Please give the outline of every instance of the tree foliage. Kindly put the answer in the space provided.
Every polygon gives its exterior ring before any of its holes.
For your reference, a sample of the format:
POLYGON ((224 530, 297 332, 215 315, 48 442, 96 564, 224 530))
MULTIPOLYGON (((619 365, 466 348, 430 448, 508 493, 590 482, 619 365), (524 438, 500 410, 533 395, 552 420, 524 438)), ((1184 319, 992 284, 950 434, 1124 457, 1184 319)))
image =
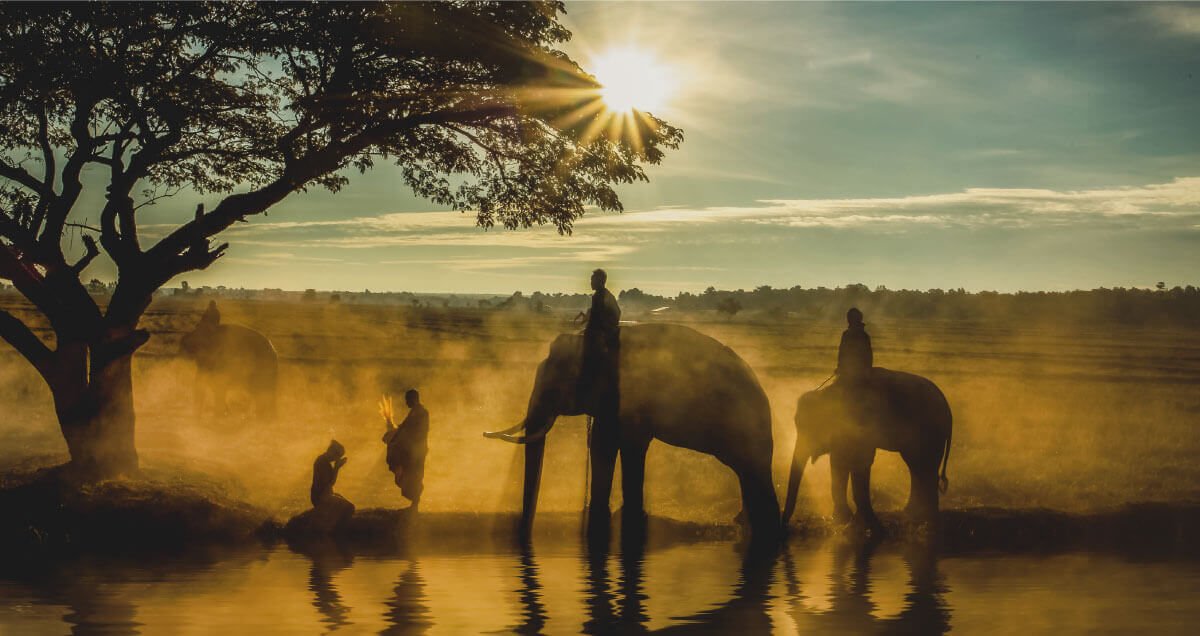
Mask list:
POLYGON ((209 241, 231 225, 265 211, 291 193, 314 186, 336 191, 348 181, 347 169, 365 170, 389 162, 411 190, 435 203, 473 213, 479 226, 516 228, 549 223, 565 234, 588 207, 621 210, 614 185, 646 179, 643 165, 656 163, 681 141, 681 131, 645 113, 618 134, 590 134, 588 103, 600 98, 594 81, 558 48, 571 35, 558 21, 562 3, 353 3, 158 3, 0 4, 0 272, 50 320, 58 342, 53 352, 13 316, 0 313, 0 334, 36 365, 54 390, 66 366, 77 367, 80 346, 90 352, 91 373, 127 356, 149 336, 135 328, 154 291, 178 274, 208 267, 228 248, 209 241), (179 192, 220 196, 218 204, 169 231, 139 231, 138 212, 147 204, 179 192), (117 264, 118 280, 108 305, 101 311, 78 276, 103 250, 117 264), (101 209, 78 209, 86 185, 102 174, 105 190, 101 209), (67 254, 62 243, 69 229, 81 230, 84 254, 67 254))

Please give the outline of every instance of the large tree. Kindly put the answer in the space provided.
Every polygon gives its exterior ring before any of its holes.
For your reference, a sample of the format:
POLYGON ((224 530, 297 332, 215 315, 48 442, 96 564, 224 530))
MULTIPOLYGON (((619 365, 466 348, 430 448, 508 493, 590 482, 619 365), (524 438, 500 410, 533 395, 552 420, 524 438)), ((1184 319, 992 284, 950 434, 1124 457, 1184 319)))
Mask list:
POLYGON ((137 471, 130 357, 150 336, 137 326, 155 291, 173 277, 210 266, 228 247, 209 240, 239 220, 264 212, 292 193, 316 186, 338 190, 352 173, 386 161, 420 197, 474 214, 478 225, 517 228, 550 222, 565 233, 588 206, 620 210, 613 185, 646 179, 643 169, 681 141, 681 131, 642 112, 601 127, 595 82, 558 48, 571 34, 558 22, 562 4, 498 3, 172 3, 0 4, 0 271, 47 319, 55 338, 46 343, 16 316, 0 310, 0 335, 30 362, 48 383, 74 468, 89 476, 107 477, 137 471), (219 202, 147 245, 138 232, 138 212, 146 203, 180 192, 219 197, 219 202), (102 251, 115 263, 119 277, 106 307, 95 302, 79 276, 102 251), (82 255, 63 248, 71 230, 82 232, 82 255), (82 196, 98 174, 103 175, 103 197, 82 196))

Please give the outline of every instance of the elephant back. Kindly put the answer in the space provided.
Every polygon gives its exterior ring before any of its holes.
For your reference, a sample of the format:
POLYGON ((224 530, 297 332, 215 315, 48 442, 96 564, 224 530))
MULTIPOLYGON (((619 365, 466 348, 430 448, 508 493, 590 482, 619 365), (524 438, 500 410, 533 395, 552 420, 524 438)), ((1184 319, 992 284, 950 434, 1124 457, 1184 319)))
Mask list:
POLYGON ((251 328, 235 324, 221 324, 202 334, 195 346, 195 358, 198 365, 202 370, 238 375, 254 375, 276 370, 277 364, 277 352, 267 336, 251 328))
POLYGON ((668 443, 722 456, 723 449, 733 447, 762 452, 762 445, 771 446, 771 417, 767 397, 750 366, 732 350, 714 339, 685 326, 656 324, 623 326, 620 333, 620 394, 622 418, 645 422, 655 437, 668 443))

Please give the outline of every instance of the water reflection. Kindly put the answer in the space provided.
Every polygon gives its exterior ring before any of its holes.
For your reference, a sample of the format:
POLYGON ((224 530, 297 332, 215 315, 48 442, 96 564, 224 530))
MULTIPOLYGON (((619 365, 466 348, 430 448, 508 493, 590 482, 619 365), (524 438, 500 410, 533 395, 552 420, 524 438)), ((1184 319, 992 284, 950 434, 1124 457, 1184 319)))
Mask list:
POLYGON ((381 633, 390 635, 411 634, 423 634, 433 626, 432 616, 429 608, 426 604, 425 581, 421 574, 419 562, 409 560, 408 566, 399 576, 393 589, 392 595, 386 604, 385 619, 389 624, 381 633))
POLYGON ((343 603, 342 598, 333 582, 334 575, 350 567, 353 563, 353 554, 331 541, 326 541, 307 547, 306 552, 311 560, 309 571, 309 588, 314 594, 313 604, 323 617, 322 622, 326 627, 326 634, 352 623, 347 619, 351 609, 343 603))
POLYGON ((542 601, 542 589, 538 579, 538 569, 532 546, 524 545, 521 551, 519 561, 519 573, 520 585, 518 589, 519 602, 522 608, 523 622, 511 628, 512 632, 523 634, 538 634, 543 632, 548 615, 542 601))
POLYGON ((607 544, 548 543, 515 551, 505 545, 421 547, 372 555, 332 543, 220 556, 217 560, 63 560, 18 570, 0 561, 0 633, 134 634, 139 633, 354 633, 419 634, 434 630, 453 633, 515 633, 770 632, 944 633, 950 630, 1017 629, 1036 624, 1046 628, 1169 631, 1200 619, 1200 608, 1191 599, 1200 593, 1200 564, 1193 560, 1145 560, 1102 554, 956 556, 942 559, 925 544, 873 544, 835 540, 825 543, 795 542, 778 550, 752 551, 729 543, 607 544), (1066 604, 1078 610, 1068 616, 1054 610, 1066 604))
MULTIPOLYGON (((905 546, 901 554, 908 577, 901 611, 894 617, 883 617, 875 597, 872 573, 872 566, 877 554, 879 542, 835 542, 829 547, 832 558, 826 579, 827 587, 818 599, 804 590, 820 589, 819 586, 807 586, 798 575, 793 551, 785 552, 782 567, 788 603, 788 614, 798 628, 824 630, 832 629, 862 633, 944 633, 950 630, 950 614, 945 597, 947 587, 938 572, 936 552, 928 545, 917 543, 905 546)), ((807 552, 804 556, 813 556, 820 553, 807 552)))

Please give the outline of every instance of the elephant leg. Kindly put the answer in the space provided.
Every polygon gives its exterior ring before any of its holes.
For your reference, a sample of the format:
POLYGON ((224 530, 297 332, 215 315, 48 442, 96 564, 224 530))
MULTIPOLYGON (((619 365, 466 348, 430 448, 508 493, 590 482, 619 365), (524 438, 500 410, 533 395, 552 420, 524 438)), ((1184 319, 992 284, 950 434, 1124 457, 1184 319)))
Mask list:
POLYGON ((743 506, 738 518, 748 521, 755 540, 766 540, 776 535, 780 530, 780 509, 771 474, 770 463, 761 461, 734 468, 739 480, 742 496, 743 506))
POLYGON ((617 455, 619 448, 619 439, 616 423, 597 420, 594 424, 591 446, 592 481, 588 513, 590 529, 602 528, 607 529, 610 517, 609 505, 617 455))
POLYGON ((920 474, 920 465, 919 458, 910 453, 903 453, 902 451, 901 456, 905 463, 910 473, 910 491, 908 499, 903 510, 906 515, 911 517, 915 514, 917 503, 920 497, 919 490, 921 478, 920 474))
POLYGON ((931 520, 936 520, 939 507, 938 472, 938 463, 934 458, 930 458, 926 461, 915 466, 912 472, 912 484, 911 507, 908 511, 911 518, 922 521, 931 520))
POLYGON ((870 456, 865 455, 856 461, 851 471, 851 483, 855 504, 857 518, 871 528, 880 528, 881 524, 873 510, 870 499, 870 479, 871 467, 873 462, 875 449, 871 449, 870 456))
POLYGON ((650 439, 623 440, 620 450, 620 454, 622 473, 622 493, 623 497, 622 522, 627 527, 644 524, 646 515, 644 508, 644 491, 645 459, 650 439))
POLYGON ((831 491, 833 503, 833 516, 835 521, 841 523, 850 520, 853 515, 847 500, 847 485, 850 469, 845 457, 838 453, 830 453, 831 491))

